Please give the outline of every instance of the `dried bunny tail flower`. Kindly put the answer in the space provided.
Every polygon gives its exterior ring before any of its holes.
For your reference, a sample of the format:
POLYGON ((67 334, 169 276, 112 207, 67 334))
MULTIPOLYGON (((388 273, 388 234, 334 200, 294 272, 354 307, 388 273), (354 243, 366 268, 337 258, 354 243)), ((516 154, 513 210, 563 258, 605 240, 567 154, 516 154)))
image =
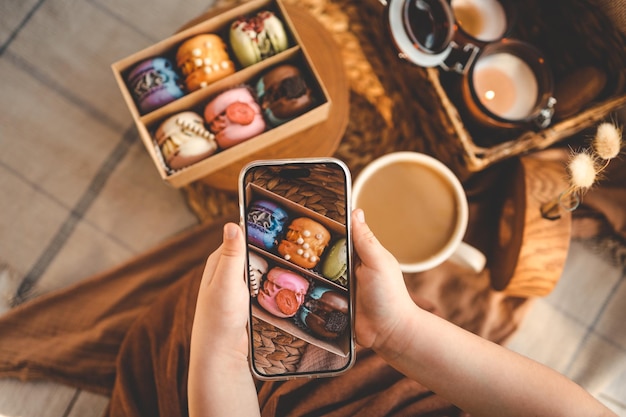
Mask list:
POLYGON ((591 187, 594 183, 596 179, 597 173, 596 161, 594 159, 586 150, 573 156, 568 165, 568 170, 570 174, 571 184, 574 188, 585 190, 591 187))
POLYGON ((621 141, 622 131, 612 123, 604 122, 599 125, 597 129, 596 135, 593 141, 593 148, 599 157, 605 160, 609 160, 616 157, 620 153, 621 147, 621 141))

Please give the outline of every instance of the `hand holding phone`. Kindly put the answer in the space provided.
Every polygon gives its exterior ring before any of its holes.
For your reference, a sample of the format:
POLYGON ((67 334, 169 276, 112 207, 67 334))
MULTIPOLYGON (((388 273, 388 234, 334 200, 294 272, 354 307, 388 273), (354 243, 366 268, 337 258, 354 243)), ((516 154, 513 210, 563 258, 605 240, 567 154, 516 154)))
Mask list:
POLYGON ((352 260, 350 222, 350 198, 351 182, 349 170, 341 161, 333 158, 299 159, 261 161, 253 162, 244 168, 240 176, 240 205, 247 246, 247 280, 251 292, 250 313, 250 358, 253 373, 260 379, 283 379, 303 376, 312 377, 336 375, 347 370, 354 363, 354 346, 352 260))

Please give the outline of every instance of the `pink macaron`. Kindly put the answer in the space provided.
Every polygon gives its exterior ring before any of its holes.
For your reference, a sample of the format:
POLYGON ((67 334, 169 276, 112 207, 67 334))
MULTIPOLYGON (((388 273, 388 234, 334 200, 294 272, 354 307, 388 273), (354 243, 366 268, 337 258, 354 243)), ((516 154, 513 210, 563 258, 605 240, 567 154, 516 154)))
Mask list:
POLYGON ((261 289, 258 294, 257 298, 260 305, 271 314, 278 317, 285 318, 294 316, 304 301, 305 296, 309 286, 308 280, 301 276, 288 270, 278 267, 274 267, 268 273, 261 289))
POLYGON ((231 147, 260 134, 265 130, 266 125, 262 115, 261 109, 250 90, 245 87, 237 87, 226 91, 220 94, 207 104, 204 111, 204 117, 208 125, 211 132, 215 134, 218 145, 223 149, 231 147))

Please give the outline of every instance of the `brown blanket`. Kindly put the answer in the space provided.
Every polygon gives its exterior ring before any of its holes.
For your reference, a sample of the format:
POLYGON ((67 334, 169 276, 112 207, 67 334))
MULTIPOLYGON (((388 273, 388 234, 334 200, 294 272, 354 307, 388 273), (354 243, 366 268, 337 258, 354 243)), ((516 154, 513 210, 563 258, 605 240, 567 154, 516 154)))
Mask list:
MULTIPOLYGON (((16 308, 0 318, 0 377, 16 377, 24 380, 49 379, 86 390, 112 396, 108 415, 143 416, 186 416, 186 381, 190 333, 198 285, 205 258, 220 244, 222 223, 236 219, 234 215, 199 226, 114 269, 90 278, 70 288, 41 297, 16 308)), ((392 369, 371 351, 359 350, 356 365, 345 375, 330 379, 293 381, 274 383, 258 383, 259 399, 264 415, 331 415, 335 416, 370 415, 459 415, 460 411, 446 401, 392 369)), ((508 297, 490 289, 488 270, 477 276, 448 263, 428 272, 406 276, 407 285, 418 304, 488 339, 501 343, 514 332, 530 301, 508 297)), ((577 236, 595 235, 600 230, 615 229, 614 239, 625 239, 624 206, 626 191, 622 178, 626 165, 622 163, 613 167, 610 178, 615 178, 587 195, 579 217, 574 217, 574 231, 577 236)), ((471 192, 473 202, 469 237, 489 224, 485 203, 494 200, 471 192)), ((477 183, 477 189, 495 191, 477 183)))
MULTIPOLYGON (((0 319, 0 377, 19 377, 24 380, 43 378, 111 396, 109 414, 132 416, 186 416, 186 380, 191 326, 200 276, 206 258, 220 243, 223 222, 237 218, 233 215, 199 226, 114 269, 90 278, 70 288, 47 295, 15 308, 0 319)), ((393 370, 371 351, 359 350, 355 367, 343 376, 330 379, 273 383, 258 383, 259 397, 264 415, 458 415, 459 411, 446 401, 393 370)), ((516 329, 528 301, 510 298, 491 290, 488 270, 478 276, 449 262, 431 271, 406 276, 407 285, 418 304, 472 331, 497 342, 503 342, 516 329)), ((491 212, 487 209, 494 202, 477 192, 472 199, 471 229, 485 231, 491 212)), ((479 236, 471 242, 480 248, 486 245, 484 233, 469 234, 479 236)), ((478 183, 478 190, 494 190, 478 183)), ((498 176, 486 175, 484 181, 491 181, 498 176)))

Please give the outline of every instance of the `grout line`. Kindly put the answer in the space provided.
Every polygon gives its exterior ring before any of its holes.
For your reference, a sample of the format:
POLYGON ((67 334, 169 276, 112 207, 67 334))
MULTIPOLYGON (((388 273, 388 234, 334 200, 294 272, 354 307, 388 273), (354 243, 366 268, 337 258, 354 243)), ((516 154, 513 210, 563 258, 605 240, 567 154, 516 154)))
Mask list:
POLYGON ((2 56, 19 33, 25 26, 39 8, 41 7, 45 0, 39 0, 37 4, 35 4, 20 23, 13 31, 9 36, 5 43, 0 46, 0 57, 2 56))
POLYGON ((105 5, 99 1, 95 0, 87 0, 93 7, 97 8, 122 24, 130 28, 134 31, 147 39, 149 44, 154 44, 161 40, 141 30, 135 25, 134 25, 132 20, 125 19, 124 17, 116 13, 105 5))
MULTIPOLYGON (((592 334, 597 334, 595 331, 595 327, 601 319, 620 286, 626 281, 626 275, 623 274, 621 278, 615 283, 595 317, 591 324, 586 329, 585 333, 581 339, 564 372, 566 374, 570 373, 584 346, 592 334)), ((625 350, 613 342, 603 337, 601 337, 617 347, 619 347, 621 351, 625 350)))
POLYGON ((89 102, 84 100, 62 86, 52 79, 47 76, 38 69, 41 68, 34 65, 27 60, 12 52, 7 52, 6 58, 16 67, 33 78, 58 94, 70 103, 81 109, 88 114, 105 125, 117 130, 121 130, 125 128, 105 112, 101 111, 89 102))
POLYGON ((62 417, 68 417, 71 413, 71 412, 79 397, 82 391, 81 389, 76 389, 74 394, 70 400, 67 407, 62 415, 62 417))
POLYGON ((134 125, 124 132, 122 138, 110 154, 92 179, 90 184, 50 242, 25 276, 17 290, 13 304, 15 306, 25 301, 29 293, 62 249, 74 230, 103 188, 112 173, 127 153, 131 146, 137 139, 136 131, 134 125))
MULTIPOLYGON (((0 168, 7 170, 10 174, 15 176, 19 180, 26 184, 38 194, 40 194, 66 211, 72 211, 71 206, 67 204, 56 196, 40 186, 38 183, 32 181, 20 172, 4 162, 0 160, 0 168)), ((100 227, 98 224, 83 218, 84 223, 92 227, 106 237, 128 251, 134 253, 135 249, 109 231, 100 227)))

